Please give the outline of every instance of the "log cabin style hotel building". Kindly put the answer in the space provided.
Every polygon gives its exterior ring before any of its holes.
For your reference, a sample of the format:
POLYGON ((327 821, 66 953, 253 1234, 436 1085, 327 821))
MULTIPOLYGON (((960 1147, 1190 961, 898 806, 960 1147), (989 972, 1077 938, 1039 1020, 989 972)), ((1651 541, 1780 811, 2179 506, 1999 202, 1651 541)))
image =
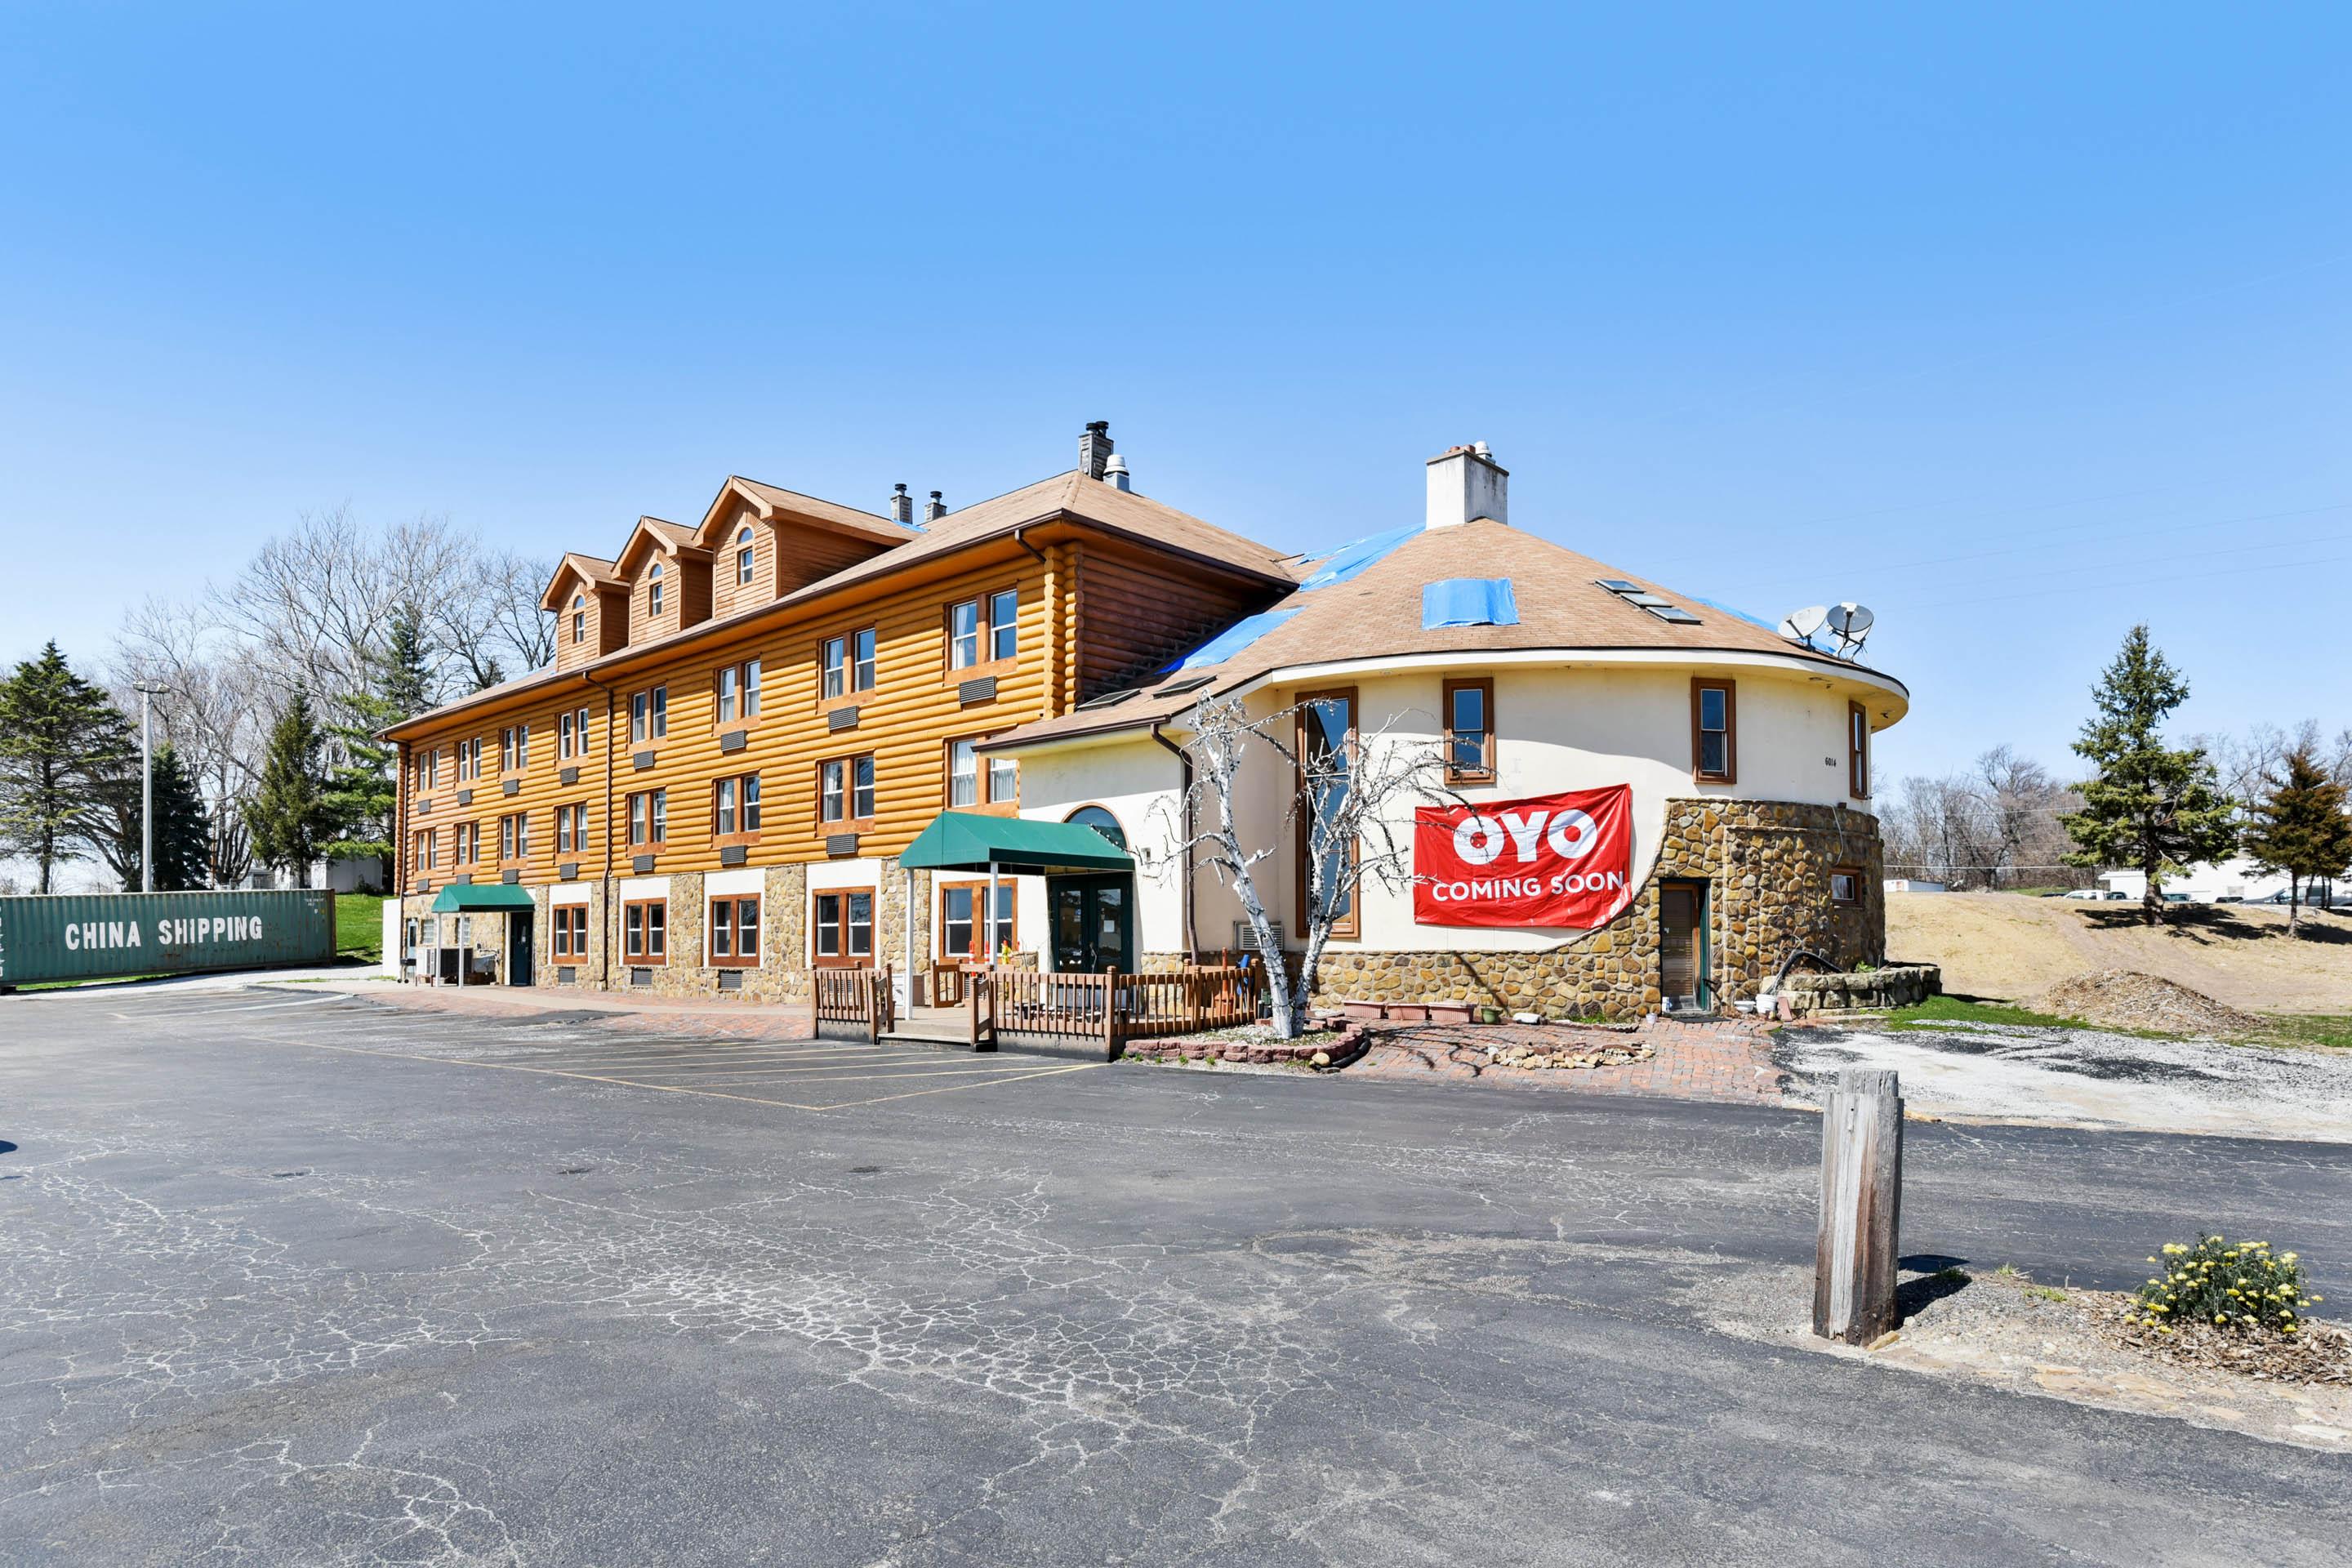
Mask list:
MULTIPOLYGON (((954 512, 934 493, 920 521, 902 484, 881 514, 731 477, 696 523, 640 518, 614 557, 566 554, 543 595, 559 637, 552 666, 397 724, 401 897, 387 904, 387 943, 415 977, 805 1003, 819 970, 893 968, 920 993, 945 966, 990 961, 1052 971, 1155 970, 1250 945, 1239 900, 1185 843, 1188 716, 1202 700, 1231 698, 1345 749, 1360 736, 1416 737, 1444 759, 1444 791, 1465 810, 1496 809, 1453 841, 1488 859, 1546 843, 1528 801, 1619 790, 1623 873, 1605 909, 1566 924, 1453 912, 1434 867, 1414 867, 1414 888, 1365 882, 1335 928, 1318 976, 1318 999, 1619 1018, 1750 997, 1801 947, 1843 967, 1885 959, 1880 840, 1871 802, 1871 738, 1907 711, 1901 682, 1735 613, 1633 576, 1510 525, 1505 471, 1480 445, 1428 461, 1420 517, 1406 504, 1339 550, 1306 557, 1245 538, 1138 492, 1103 424, 1086 427, 1076 468, 954 512)), ((1278 852, 1257 863, 1255 886, 1295 951, 1303 933, 1296 776, 1269 749, 1236 782, 1241 827, 1278 852)))

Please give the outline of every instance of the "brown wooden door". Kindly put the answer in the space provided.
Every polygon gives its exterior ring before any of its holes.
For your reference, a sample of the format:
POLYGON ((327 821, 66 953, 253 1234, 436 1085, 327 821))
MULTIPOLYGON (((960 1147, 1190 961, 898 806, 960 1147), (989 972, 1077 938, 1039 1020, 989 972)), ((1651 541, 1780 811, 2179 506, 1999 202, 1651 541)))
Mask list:
POLYGON ((1688 883, 1665 883, 1661 887, 1661 989, 1663 996, 1679 1008, 1703 1006, 1706 964, 1704 928, 1706 898, 1704 886, 1688 883))

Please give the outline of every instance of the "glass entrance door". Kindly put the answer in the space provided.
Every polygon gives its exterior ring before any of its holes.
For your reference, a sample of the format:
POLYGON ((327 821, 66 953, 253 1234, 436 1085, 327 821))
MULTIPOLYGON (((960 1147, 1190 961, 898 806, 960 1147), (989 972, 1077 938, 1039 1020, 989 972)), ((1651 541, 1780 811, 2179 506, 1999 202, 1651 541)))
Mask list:
POLYGON ((1708 961, 1706 936, 1706 886, 1704 882, 1667 881, 1660 886, 1660 987, 1663 999, 1676 1009, 1703 1009, 1709 1005, 1707 979, 1708 961))
POLYGON ((1131 879, 1124 875, 1048 879, 1054 969, 1066 973, 1097 973, 1112 968, 1131 972, 1133 965, 1131 879))

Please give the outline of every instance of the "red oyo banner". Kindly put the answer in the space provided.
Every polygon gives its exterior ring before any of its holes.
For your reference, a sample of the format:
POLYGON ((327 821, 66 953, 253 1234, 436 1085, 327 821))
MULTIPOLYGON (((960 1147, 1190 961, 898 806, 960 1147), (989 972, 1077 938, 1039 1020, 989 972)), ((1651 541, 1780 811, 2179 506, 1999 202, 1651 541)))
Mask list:
POLYGON ((1630 784, 1469 805, 1416 810, 1413 870, 1415 921, 1442 926, 1594 928, 1609 922, 1631 902, 1632 825, 1630 784))

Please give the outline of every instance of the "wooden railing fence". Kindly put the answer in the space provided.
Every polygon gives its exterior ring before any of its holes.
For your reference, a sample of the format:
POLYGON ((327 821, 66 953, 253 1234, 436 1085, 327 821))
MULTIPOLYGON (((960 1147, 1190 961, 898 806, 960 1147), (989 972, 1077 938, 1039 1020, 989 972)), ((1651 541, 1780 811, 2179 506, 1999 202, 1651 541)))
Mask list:
POLYGON ((894 972, 887 966, 877 970, 819 968, 814 971, 811 994, 814 1032, 821 1037, 834 1038, 853 1037, 874 1041, 896 1027, 894 972))

